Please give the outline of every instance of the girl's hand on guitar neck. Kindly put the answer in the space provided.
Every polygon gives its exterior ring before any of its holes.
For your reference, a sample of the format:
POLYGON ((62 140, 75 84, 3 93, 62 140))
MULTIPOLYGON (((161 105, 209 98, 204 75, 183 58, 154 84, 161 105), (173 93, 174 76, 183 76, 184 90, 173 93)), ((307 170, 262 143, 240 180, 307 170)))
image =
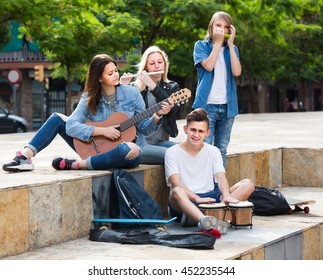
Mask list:
POLYGON ((94 136, 103 136, 109 139, 114 140, 115 140, 121 137, 121 133, 119 129, 118 129, 120 125, 113 125, 115 126, 103 127, 95 127, 95 128, 92 134, 94 136))
POLYGON ((155 119, 157 124, 158 122, 163 115, 167 115, 174 106, 174 104, 169 101, 171 103, 166 102, 162 102, 162 106, 160 110, 159 110, 155 113, 156 117, 155 119))

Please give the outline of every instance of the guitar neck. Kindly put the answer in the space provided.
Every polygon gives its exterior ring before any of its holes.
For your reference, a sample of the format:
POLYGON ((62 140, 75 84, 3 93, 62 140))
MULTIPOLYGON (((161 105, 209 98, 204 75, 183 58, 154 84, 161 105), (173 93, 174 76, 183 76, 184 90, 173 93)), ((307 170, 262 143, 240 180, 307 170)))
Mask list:
POLYGON ((168 99, 166 99, 150 107, 146 110, 145 111, 138 114, 121 123, 120 126, 120 132, 121 132, 127 129, 136 124, 142 120, 153 115, 156 112, 161 109, 162 105, 162 102, 166 101, 166 103, 168 99))

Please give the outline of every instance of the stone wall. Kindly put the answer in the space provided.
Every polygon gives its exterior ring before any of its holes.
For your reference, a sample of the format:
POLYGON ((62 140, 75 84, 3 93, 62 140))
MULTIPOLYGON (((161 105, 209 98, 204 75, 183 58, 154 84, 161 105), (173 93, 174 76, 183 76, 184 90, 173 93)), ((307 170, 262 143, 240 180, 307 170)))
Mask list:
POLYGON ((38 248, 55 244, 85 236, 88 234, 92 217, 92 182, 91 177, 87 179, 83 178, 78 180, 67 180, 57 181, 40 185, 26 186, 22 188, 11 188, 1 191, 0 200, 0 257, 17 254, 34 248, 38 248))
MULTIPOLYGON (((97 172, 97 176, 82 176, 73 180, 67 180, 63 177, 49 183, 30 185, 12 188, 2 189, 0 197, 0 258, 37 248, 72 240, 82 236, 87 236, 93 215, 93 206, 92 195, 96 188, 107 188, 111 179, 111 172, 97 172)), ((250 178, 258 185, 274 188, 284 186, 323 187, 323 153, 322 149, 281 148, 256 152, 229 155, 227 163, 227 175, 230 185, 244 178, 250 178)), ((167 204, 169 189, 166 184, 163 166, 153 166, 144 165, 132 170, 145 188, 160 205, 165 216, 167 216, 167 204)), ((323 250, 319 250, 316 254, 322 259, 323 250)), ((322 241, 321 234, 318 238, 322 241)))
POLYGON ((282 163, 283 167, 283 178, 282 182, 284 185, 297 186, 302 186, 323 187, 323 149, 294 148, 292 149, 283 149, 282 163))
POLYGON ((273 188, 277 187, 286 186, 322 187, 323 187, 323 149, 293 148, 280 148, 269 150, 229 155, 228 157, 226 170, 229 183, 231 185, 244 178, 249 178, 257 185, 273 188))
POLYGON ((231 186, 240 180, 247 178, 251 179, 256 185, 268 187, 272 188, 276 187, 281 186, 282 182, 282 149, 275 149, 271 150, 267 150, 258 152, 250 152, 238 154, 230 155, 228 156, 226 172, 230 187, 231 186))

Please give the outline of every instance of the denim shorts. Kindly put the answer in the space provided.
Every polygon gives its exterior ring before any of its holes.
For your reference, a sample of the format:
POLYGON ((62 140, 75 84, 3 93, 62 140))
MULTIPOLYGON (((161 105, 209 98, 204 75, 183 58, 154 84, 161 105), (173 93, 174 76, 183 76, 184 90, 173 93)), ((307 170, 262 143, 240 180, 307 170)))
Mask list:
MULTIPOLYGON (((197 195, 204 198, 207 197, 213 198, 217 201, 215 202, 218 203, 220 202, 221 193, 217 185, 217 183, 214 189, 215 190, 206 193, 202 193, 202 194, 197 193, 197 195)), ((181 212, 179 212, 174 209, 168 204, 169 212, 169 213, 171 216, 172 217, 177 217, 177 221, 180 221, 183 213, 181 212)), ((194 201, 193 203, 196 205, 197 205, 194 201)))

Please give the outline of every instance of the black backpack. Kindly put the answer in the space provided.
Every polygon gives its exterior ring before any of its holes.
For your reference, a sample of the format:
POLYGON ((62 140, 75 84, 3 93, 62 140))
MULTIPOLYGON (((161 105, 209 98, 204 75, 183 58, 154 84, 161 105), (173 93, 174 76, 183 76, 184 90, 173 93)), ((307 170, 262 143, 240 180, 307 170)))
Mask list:
POLYGON ((117 169, 113 171, 110 194, 110 218, 148 219, 163 219, 162 211, 160 207, 157 202, 152 199, 151 197, 138 182, 132 174, 126 171, 117 169))
POLYGON ((265 187, 260 186, 256 186, 254 191, 248 199, 248 200, 254 204, 253 212, 255 215, 264 216, 279 215, 284 214, 288 214, 290 209, 289 205, 286 199, 282 193, 277 190, 265 187))

